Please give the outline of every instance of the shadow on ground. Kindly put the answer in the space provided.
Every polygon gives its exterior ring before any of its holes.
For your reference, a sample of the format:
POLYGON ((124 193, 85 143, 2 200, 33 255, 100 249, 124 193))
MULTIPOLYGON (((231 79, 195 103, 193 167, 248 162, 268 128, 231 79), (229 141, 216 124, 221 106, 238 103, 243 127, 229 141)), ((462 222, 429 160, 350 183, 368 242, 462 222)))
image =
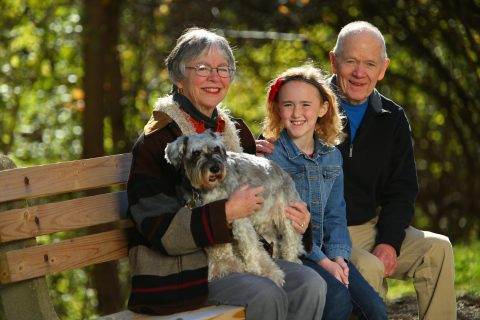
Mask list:
MULTIPOLYGON (((391 320, 418 320, 416 300, 414 296, 408 296, 388 302, 389 318, 391 320)), ((476 297, 468 295, 464 295, 457 298, 457 320, 480 320, 480 297, 476 297)))

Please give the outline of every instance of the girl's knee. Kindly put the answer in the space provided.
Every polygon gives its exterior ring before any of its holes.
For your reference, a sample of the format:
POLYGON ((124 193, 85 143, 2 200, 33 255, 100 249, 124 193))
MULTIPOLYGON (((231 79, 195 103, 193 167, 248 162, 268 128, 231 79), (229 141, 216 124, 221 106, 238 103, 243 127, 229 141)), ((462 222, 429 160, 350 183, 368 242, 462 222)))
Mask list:
POLYGON ((351 304, 351 296, 349 291, 346 286, 345 286, 339 282, 338 285, 330 285, 327 290, 327 303, 330 303, 336 305, 336 304, 340 304, 344 305, 351 304))
POLYGON ((327 293, 327 299, 325 307, 324 315, 323 320, 338 319, 348 319, 351 314, 353 310, 353 306, 350 294, 346 287, 343 288, 335 286, 329 286, 327 293))
POLYGON ((387 308, 386 307, 384 303, 373 303, 370 311, 368 315, 367 316, 368 319, 377 320, 387 320, 388 318, 387 308))

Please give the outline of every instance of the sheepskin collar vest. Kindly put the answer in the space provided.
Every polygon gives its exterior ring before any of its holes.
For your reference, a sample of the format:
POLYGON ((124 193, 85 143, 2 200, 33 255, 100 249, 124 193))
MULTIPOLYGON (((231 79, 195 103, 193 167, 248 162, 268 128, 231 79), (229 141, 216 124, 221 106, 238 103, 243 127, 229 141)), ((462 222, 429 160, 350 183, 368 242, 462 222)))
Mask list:
MULTIPOLYGON (((170 95, 158 99, 154 107, 153 113, 144 130, 145 135, 148 135, 166 126, 168 123, 173 122, 177 124, 183 135, 191 135, 196 134, 195 128, 189 119, 188 116, 173 99, 174 98, 170 95)), ((225 126, 222 135, 227 150, 237 152, 242 152, 243 150, 240 144, 240 140, 238 136, 236 127, 234 122, 230 119, 228 111, 218 104, 217 108, 218 116, 225 120, 225 126)))

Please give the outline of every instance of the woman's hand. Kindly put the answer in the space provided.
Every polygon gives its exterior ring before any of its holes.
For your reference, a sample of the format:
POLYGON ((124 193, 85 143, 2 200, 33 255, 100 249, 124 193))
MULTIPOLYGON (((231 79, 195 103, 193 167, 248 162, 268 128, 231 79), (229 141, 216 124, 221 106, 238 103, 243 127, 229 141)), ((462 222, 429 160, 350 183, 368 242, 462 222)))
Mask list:
POLYGON ((226 219, 228 224, 234 221, 233 220, 246 217, 252 214, 261 208, 264 201, 264 197, 260 194, 264 191, 264 187, 252 187, 248 185, 242 185, 233 192, 230 196, 225 205, 226 219))
POLYGON ((274 147, 274 140, 256 140, 256 155, 259 156, 264 156, 273 153, 274 147))
POLYGON ((292 202, 285 210, 286 217, 291 220, 294 228, 299 234, 304 234, 307 228, 310 221, 310 214, 306 204, 302 202, 292 202))
POLYGON ((330 259, 326 258, 325 258, 318 262, 318 264, 333 276, 339 281, 348 287, 349 283, 348 278, 348 267, 345 261, 341 257, 337 257, 336 260, 338 261, 331 261, 330 259), (347 272, 345 272, 345 266, 347 272))

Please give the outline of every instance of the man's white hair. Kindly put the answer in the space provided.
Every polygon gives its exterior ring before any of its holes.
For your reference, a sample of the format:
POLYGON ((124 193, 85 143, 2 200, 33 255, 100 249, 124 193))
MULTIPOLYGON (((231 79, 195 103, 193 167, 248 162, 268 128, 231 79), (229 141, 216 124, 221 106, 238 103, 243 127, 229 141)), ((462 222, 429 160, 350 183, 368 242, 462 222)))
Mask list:
POLYGON ((335 46, 332 51, 337 56, 343 52, 345 40, 349 37, 363 32, 367 32, 376 37, 381 45, 381 58, 383 59, 387 58, 387 55, 385 41, 383 36, 379 29, 370 23, 365 21, 356 21, 348 24, 343 27, 339 33, 337 39, 335 46))

